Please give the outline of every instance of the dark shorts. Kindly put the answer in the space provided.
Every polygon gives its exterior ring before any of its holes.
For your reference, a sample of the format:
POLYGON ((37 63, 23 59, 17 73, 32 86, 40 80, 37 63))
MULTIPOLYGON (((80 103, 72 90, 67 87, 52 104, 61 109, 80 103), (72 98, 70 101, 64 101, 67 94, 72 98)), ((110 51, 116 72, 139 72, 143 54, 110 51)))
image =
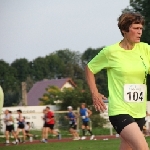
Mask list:
POLYGON ((24 131, 26 132, 24 133, 29 134, 29 131, 27 130, 24 131))
POLYGON ((72 129, 76 130, 77 129, 77 125, 74 123, 73 123, 69 125, 69 128, 72 129))
POLYGON ((83 121, 82 125, 85 126, 89 126, 89 121, 83 121))
POLYGON ((130 124, 134 122, 136 122, 138 125, 141 131, 143 130, 143 127, 145 123, 145 117, 143 118, 134 118, 128 114, 122 114, 114 116, 109 116, 109 119, 112 125, 118 134, 122 133, 121 132, 124 128, 125 127, 130 124))
POLYGON ((48 124, 44 123, 43 127, 47 127, 47 125, 48 124))
POLYGON ((24 129, 25 128, 24 124, 19 124, 18 127, 20 129, 24 129))
POLYGON ((8 125, 10 126, 6 126, 6 131, 10 132, 14 131, 14 125, 8 125))
POLYGON ((48 124, 46 123, 44 127, 50 128, 52 131, 54 128, 54 124, 48 124))

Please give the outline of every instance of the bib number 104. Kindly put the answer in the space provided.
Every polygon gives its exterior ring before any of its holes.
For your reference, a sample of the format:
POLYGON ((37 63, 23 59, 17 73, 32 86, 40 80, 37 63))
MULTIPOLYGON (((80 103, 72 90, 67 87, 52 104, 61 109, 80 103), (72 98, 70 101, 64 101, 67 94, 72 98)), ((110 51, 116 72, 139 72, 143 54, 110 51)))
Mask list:
POLYGON ((125 84, 124 87, 124 100, 127 102, 143 102, 145 98, 146 89, 146 85, 144 84, 125 84))
POLYGON ((128 92, 127 94, 129 102, 130 101, 140 101, 138 100, 142 101, 144 97, 142 96, 144 96, 143 93, 144 92, 128 92))

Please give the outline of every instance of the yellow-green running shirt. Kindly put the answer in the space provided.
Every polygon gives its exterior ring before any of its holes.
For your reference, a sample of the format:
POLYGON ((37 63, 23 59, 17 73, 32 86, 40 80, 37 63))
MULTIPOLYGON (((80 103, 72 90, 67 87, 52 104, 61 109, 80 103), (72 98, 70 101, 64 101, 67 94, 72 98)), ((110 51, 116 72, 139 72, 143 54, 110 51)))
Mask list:
POLYGON ((2 109, 4 100, 4 96, 3 91, 0 85, 0 115, 2 113, 2 109))
POLYGON ((147 90, 146 88, 145 90, 145 96, 143 96, 143 92, 139 91, 142 89, 138 86, 141 85, 145 85, 146 83, 146 78, 147 74, 150 74, 150 47, 148 44, 140 42, 141 43, 136 43, 133 49, 131 50, 125 50, 119 46, 119 43, 113 44, 115 45, 108 46, 104 48, 88 63, 88 68, 93 72, 91 73, 96 74, 98 72, 103 69, 107 69, 108 83, 109 96, 108 99, 109 100, 108 109, 109 116, 112 116, 120 114, 128 114, 132 116, 134 118, 140 118, 145 117, 146 113, 147 90), (129 90, 129 92, 128 93, 125 89, 126 85, 129 90), (125 93, 128 100, 127 102, 125 99, 125 93), (139 90, 138 93, 136 90, 139 90), (131 88, 128 87, 131 86, 131 88), (134 88, 135 85, 135 89, 134 88))

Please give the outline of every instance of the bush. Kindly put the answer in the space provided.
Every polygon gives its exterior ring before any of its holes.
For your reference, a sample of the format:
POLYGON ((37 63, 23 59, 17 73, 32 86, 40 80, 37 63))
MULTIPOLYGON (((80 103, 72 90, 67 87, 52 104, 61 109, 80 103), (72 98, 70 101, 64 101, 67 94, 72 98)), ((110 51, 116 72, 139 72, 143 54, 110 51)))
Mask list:
POLYGON ((101 114, 93 114, 93 116, 92 114, 90 118, 92 122, 92 127, 103 127, 103 125, 107 123, 106 119, 104 119, 104 118, 99 115, 101 114))

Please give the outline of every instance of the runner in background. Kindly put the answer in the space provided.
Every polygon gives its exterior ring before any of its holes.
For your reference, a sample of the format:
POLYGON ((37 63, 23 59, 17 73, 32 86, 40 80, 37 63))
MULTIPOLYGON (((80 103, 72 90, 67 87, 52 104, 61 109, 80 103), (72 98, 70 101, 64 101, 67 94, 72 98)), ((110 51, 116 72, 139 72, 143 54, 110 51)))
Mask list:
POLYGON ((46 136, 46 126, 47 128, 46 120, 46 116, 47 112, 45 108, 43 111, 43 116, 41 117, 43 121, 42 134, 42 138, 41 142, 46 143, 48 141, 45 140, 46 136))
POLYGON ((6 125, 5 135, 6 137, 6 144, 5 142, 6 146, 10 144, 10 140, 9 139, 11 133, 16 140, 15 144, 17 144, 17 140, 18 141, 16 137, 16 135, 14 130, 14 126, 13 122, 14 124, 13 120, 14 121, 12 116, 10 112, 9 114, 9 110, 5 110, 4 114, 5 114, 4 122, 6 125))
POLYGON ((80 111, 80 115, 82 119, 82 132, 83 136, 81 138, 82 140, 86 139, 85 132, 86 129, 90 134, 91 135, 90 140, 93 140, 95 136, 93 134, 89 126, 89 123, 90 119, 89 118, 92 113, 87 107, 86 109, 86 105, 87 104, 83 103, 81 105, 80 111))
POLYGON ((14 118, 12 115, 12 111, 9 111, 9 113, 11 116, 13 124, 14 130, 15 132, 15 126, 14 123, 15 125, 14 118))
POLYGON ((17 122, 18 120, 18 125, 16 133, 18 139, 18 137, 20 132, 22 132, 23 137, 23 141, 21 142, 25 143, 26 139, 25 128, 25 117, 22 116, 22 111, 21 110, 17 110, 18 115, 17 122))
POLYGON ((57 136, 58 137, 59 137, 59 133, 54 130, 55 121, 54 117, 54 113, 49 109, 51 108, 47 106, 46 109, 46 125, 45 134, 45 138, 44 142, 47 143, 48 141, 47 142, 48 138, 48 133, 50 132, 52 134, 57 136))
POLYGON ((30 134, 30 122, 26 122, 25 125, 25 135, 27 138, 28 136, 31 143, 33 140, 33 136, 34 135, 30 134))
POLYGON ((71 110, 73 110, 72 106, 69 106, 67 107, 69 112, 68 113, 65 117, 65 118, 69 120, 69 131, 73 136, 73 140, 79 140, 80 138, 78 133, 76 129, 77 129, 77 121, 76 123, 77 115, 71 110))
POLYGON ((148 120, 147 116, 148 118, 150 115, 147 110, 146 113, 145 122, 143 128, 143 133, 146 138, 147 135, 148 137, 150 133, 148 127, 147 128, 146 124, 148 120))

